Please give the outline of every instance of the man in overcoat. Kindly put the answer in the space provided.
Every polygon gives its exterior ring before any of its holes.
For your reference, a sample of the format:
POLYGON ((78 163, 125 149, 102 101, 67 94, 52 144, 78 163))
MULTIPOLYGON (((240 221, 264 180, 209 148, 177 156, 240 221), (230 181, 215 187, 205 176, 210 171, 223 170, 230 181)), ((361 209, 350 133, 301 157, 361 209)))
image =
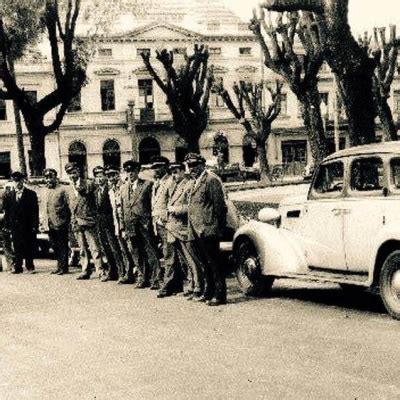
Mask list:
POLYGON ((100 243, 98 238, 97 221, 97 213, 95 193, 95 185, 92 181, 87 181, 81 177, 79 167, 76 163, 69 163, 65 166, 65 170, 71 182, 72 186, 69 192, 69 201, 72 217, 72 229, 77 240, 80 250, 82 272, 77 279, 82 280, 90 279, 91 274, 89 252, 89 250, 97 273, 101 279, 104 273, 100 243))
POLYGON ((14 190, 8 192, 4 199, 4 229, 11 234, 11 240, 15 255, 15 265, 12 273, 18 274, 23 272, 22 266, 24 259, 26 268, 29 273, 35 273, 34 260, 37 233, 39 225, 39 210, 37 194, 24 186, 25 176, 19 172, 13 172, 11 177, 15 184, 14 190))
POLYGON ((189 153, 185 158, 191 176, 194 181, 190 194, 188 209, 188 237, 198 254, 203 268, 204 276, 204 287, 203 296, 197 299, 199 301, 207 301, 207 304, 211 306, 226 304, 226 279, 224 271, 219 260, 220 256, 219 249, 220 239, 225 228, 227 210, 224 191, 221 180, 214 174, 206 170, 205 165, 205 160, 201 155, 193 153, 189 153))
MULTIPOLYGON (((122 221, 122 235, 126 240, 135 266, 137 270, 137 277, 136 288, 144 288, 156 283, 157 278, 156 274, 159 268, 159 262, 156 250, 151 239, 151 231, 152 227, 151 212, 152 182, 139 178, 139 172, 141 167, 140 163, 133 160, 128 160, 122 165, 128 177, 127 181, 121 187, 121 208, 123 217, 122 221)), ((133 271, 130 269, 125 279, 128 282, 133 280, 133 271)))
POLYGON ((45 207, 48 232, 50 241, 56 257, 57 263, 57 269, 51 272, 53 274, 62 275, 68 273, 68 255, 69 249, 68 245, 71 214, 68 201, 68 195, 66 187, 60 185, 57 176, 57 171, 53 169, 45 169, 43 174, 46 180, 47 189, 46 198, 46 203, 45 207))
POLYGON ((113 210, 110 199, 108 183, 104 168, 100 166, 98 166, 93 169, 93 173, 96 183, 95 195, 96 201, 98 221, 99 238, 102 249, 107 259, 108 268, 106 273, 101 277, 101 281, 104 282, 111 280, 118 280, 118 271, 123 269, 123 261, 115 231, 113 215, 113 210))

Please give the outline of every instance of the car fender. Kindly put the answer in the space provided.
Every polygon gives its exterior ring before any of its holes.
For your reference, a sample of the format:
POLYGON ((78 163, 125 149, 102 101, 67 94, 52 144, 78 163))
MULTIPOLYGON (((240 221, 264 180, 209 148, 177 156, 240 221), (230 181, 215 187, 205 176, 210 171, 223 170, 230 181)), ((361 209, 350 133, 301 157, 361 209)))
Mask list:
POLYGON ((308 271, 308 267, 305 255, 305 252, 295 234, 287 230, 278 228, 269 224, 256 221, 250 221, 239 229, 235 234, 233 242, 234 253, 240 244, 245 239, 250 240, 254 245, 257 251, 262 266, 263 274, 276 276, 288 274, 303 274, 308 271))

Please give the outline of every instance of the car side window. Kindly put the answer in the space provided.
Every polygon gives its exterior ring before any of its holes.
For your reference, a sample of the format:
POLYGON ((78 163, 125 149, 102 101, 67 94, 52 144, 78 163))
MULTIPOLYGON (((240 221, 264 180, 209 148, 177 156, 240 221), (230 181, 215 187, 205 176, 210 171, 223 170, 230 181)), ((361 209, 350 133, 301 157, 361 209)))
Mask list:
POLYGON ((384 173, 383 162, 381 158, 377 157, 371 157, 367 158, 363 158, 357 159, 352 162, 351 169, 351 175, 350 184, 351 190, 356 191, 378 191, 382 190, 383 186, 384 173))
POLYGON ((331 163, 320 166, 318 174, 315 181, 313 189, 314 193, 319 194, 333 193, 336 194, 342 192, 344 183, 344 166, 342 161, 337 161, 331 163))
POLYGON ((391 182, 395 187, 396 189, 400 189, 400 158, 395 158, 390 161, 391 177, 391 182))

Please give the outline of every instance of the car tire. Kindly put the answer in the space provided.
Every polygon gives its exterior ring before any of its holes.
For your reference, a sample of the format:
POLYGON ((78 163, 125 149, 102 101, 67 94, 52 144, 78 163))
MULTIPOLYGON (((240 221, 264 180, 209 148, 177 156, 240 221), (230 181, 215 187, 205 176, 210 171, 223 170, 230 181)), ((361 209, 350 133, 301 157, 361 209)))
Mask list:
POLYGON ((258 254, 253 244, 250 241, 246 241, 241 243, 235 255, 235 266, 237 279, 241 290, 246 296, 259 297, 266 297, 270 292, 275 278, 263 275, 258 254))
POLYGON ((396 250, 390 254, 386 259, 382 267, 380 274, 380 293, 381 297, 386 309, 391 316, 396 319, 400 319, 400 251, 396 250))

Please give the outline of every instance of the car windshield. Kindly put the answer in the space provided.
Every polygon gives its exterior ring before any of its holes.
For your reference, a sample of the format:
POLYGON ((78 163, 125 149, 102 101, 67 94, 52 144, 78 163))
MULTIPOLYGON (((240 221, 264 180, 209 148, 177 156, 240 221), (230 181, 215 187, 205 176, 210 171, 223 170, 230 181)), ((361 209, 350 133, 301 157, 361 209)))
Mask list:
POLYGON ((343 188, 343 183, 344 171, 343 162, 339 161, 326 164, 321 166, 317 177, 314 186, 314 192, 321 194, 335 192, 341 192, 343 188))
POLYGON ((391 170, 391 181, 394 186, 398 189, 400 189, 400 158, 395 158, 390 161, 391 170))

